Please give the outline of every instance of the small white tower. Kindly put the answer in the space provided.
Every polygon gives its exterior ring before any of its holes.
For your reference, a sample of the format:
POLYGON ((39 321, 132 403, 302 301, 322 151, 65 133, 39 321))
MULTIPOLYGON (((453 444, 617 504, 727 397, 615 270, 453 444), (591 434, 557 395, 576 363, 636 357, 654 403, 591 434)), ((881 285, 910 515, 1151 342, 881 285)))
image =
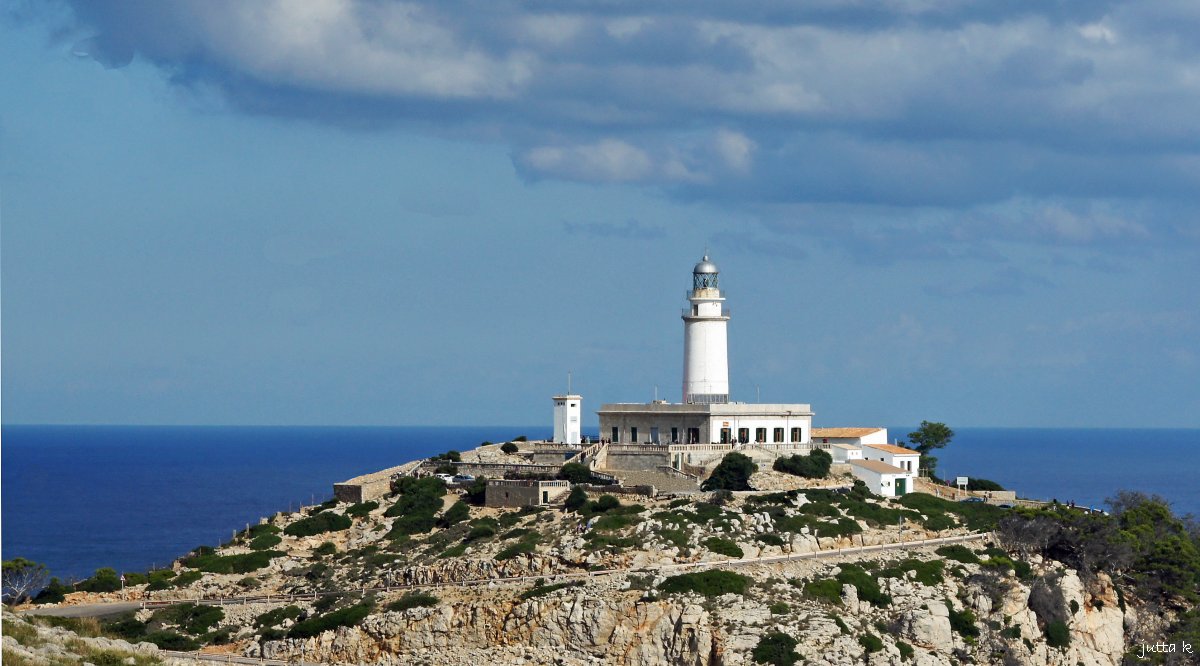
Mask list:
POLYGON ((727 323, 730 318, 723 308, 723 295, 718 286, 718 269, 706 254, 693 270, 693 288, 688 293, 689 307, 683 311, 684 339, 683 402, 691 404, 720 404, 729 402, 727 343, 727 323))
POLYGON ((570 375, 568 375, 568 389, 567 394, 553 396, 554 406, 554 429, 552 441, 556 443, 576 445, 581 443, 581 424, 580 420, 581 412, 582 396, 571 392, 570 385, 570 375))

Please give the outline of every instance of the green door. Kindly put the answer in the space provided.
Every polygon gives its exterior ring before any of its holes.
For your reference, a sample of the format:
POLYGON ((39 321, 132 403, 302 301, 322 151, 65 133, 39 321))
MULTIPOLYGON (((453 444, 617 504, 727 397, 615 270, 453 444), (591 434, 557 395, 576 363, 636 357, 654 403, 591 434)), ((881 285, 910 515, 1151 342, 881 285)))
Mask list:
POLYGON ((896 479, 896 495, 902 495, 906 494, 906 482, 907 480, 903 478, 896 479))

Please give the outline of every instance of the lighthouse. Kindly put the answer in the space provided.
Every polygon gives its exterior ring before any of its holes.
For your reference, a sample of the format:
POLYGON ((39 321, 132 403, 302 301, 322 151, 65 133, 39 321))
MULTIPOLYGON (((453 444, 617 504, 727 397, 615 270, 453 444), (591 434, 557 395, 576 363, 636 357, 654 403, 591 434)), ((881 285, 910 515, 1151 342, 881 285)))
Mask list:
POLYGON ((727 343, 727 323, 730 318, 723 307, 724 298, 719 286, 719 270, 706 254, 693 270, 692 288, 687 295, 689 306, 683 310, 684 334, 683 402, 687 404, 724 404, 729 402, 727 343))

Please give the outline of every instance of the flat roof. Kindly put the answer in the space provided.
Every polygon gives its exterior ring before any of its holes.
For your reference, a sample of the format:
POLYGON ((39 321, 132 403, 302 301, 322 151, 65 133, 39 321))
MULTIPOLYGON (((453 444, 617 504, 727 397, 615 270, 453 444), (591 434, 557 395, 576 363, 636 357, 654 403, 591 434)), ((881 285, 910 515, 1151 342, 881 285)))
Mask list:
POLYGON ((597 413, 628 413, 679 414, 722 416, 752 416, 759 415, 800 417, 813 415, 810 404, 738 403, 696 404, 656 402, 652 403, 609 403, 601 405, 597 413))
POLYGON ((912 473, 902 469, 879 461, 855 459, 848 461, 850 465, 859 466, 874 472, 884 474, 899 474, 908 475, 912 473))
POLYGON ((861 447, 857 445, 848 444, 844 443, 834 443, 830 444, 831 448, 836 448, 846 450, 861 451, 861 447))
POLYGON ((813 428, 811 432, 811 437, 862 437, 886 429, 877 427, 832 427, 830 428, 813 428))
POLYGON ((863 446, 869 448, 890 453, 897 455, 921 455, 918 451, 899 446, 887 444, 863 444, 863 446))

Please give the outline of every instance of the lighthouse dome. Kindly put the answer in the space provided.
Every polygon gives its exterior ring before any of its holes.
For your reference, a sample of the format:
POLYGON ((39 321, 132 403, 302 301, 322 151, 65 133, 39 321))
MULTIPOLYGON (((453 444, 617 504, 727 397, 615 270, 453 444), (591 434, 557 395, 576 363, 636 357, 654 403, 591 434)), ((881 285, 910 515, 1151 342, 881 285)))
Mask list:
POLYGON ((707 255, 705 255, 700 262, 696 264, 693 270, 693 274, 715 274, 719 272, 717 266, 711 261, 707 255))

